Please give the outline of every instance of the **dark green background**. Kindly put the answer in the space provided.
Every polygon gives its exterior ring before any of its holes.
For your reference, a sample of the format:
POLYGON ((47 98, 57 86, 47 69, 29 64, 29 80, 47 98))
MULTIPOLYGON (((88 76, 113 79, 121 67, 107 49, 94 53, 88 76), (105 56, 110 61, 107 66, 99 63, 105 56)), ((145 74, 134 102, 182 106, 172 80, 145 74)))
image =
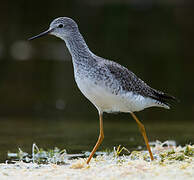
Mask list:
MULTIPOLYGON (((167 129, 171 120, 172 124, 167 131, 171 131, 176 125, 178 121, 182 129, 184 137, 184 130, 188 132, 187 127, 192 132, 192 127, 194 115, 194 107, 193 103, 194 95, 194 83, 193 79, 194 57, 194 4, 190 1, 157 1, 153 0, 145 1, 107 1, 103 0, 97 1, 84 0, 48 1, 33 1, 20 0, 16 1, 5 1, 1 2, 0 19, 0 119, 3 127, 2 136, 5 147, 10 147, 5 143, 9 142, 9 136, 15 137, 15 146, 27 144, 22 141, 17 141, 17 133, 13 134, 14 128, 9 127, 18 123, 22 126, 17 126, 17 130, 21 128, 21 136, 25 127, 25 123, 40 122, 39 119, 43 119, 45 129, 52 128, 53 124, 45 123, 51 121, 58 123, 57 119, 68 122, 75 122, 75 125, 79 121, 87 124, 98 123, 96 110, 93 106, 79 91, 73 79, 73 70, 70 56, 63 42, 57 38, 49 36, 30 42, 26 39, 45 30, 46 30, 53 19, 60 16, 67 16, 73 18, 78 24, 81 32, 91 50, 98 55, 115 61, 127 67, 152 87, 169 93, 180 99, 180 103, 176 104, 170 111, 157 108, 148 109, 137 114, 141 119, 152 124, 156 124, 156 129, 160 127, 160 123, 166 124, 167 129), (14 55, 12 51, 22 54, 26 52, 26 47, 31 49, 29 56, 23 60, 14 55), (18 43, 23 43, 23 46, 17 47, 18 43), (185 122, 189 122, 189 127, 184 124, 185 122)), ((118 123, 118 128, 121 133, 123 128, 119 128, 119 124, 125 123, 129 121, 129 115, 123 114, 118 115, 106 115, 105 118, 108 123, 118 123)), ((44 142, 46 147, 54 145, 46 138, 44 142)), ((194 138, 190 133, 188 140, 181 140, 182 143, 194 140, 194 138)), ((96 124, 94 137, 98 135, 98 124, 96 124)), ((37 129, 37 126, 30 126, 29 131, 33 128, 37 129)), ((156 136, 151 136, 151 140, 156 140, 156 136)), ((90 145, 91 146, 95 143, 95 139, 93 139, 90 145)), ((30 138, 28 139, 29 147, 32 139, 30 138)), ((167 136, 163 140, 171 138, 171 136, 167 136)), ((32 141, 40 141, 37 137, 32 141)), ((81 140, 74 144, 81 144, 81 140)), ((153 134, 163 133, 158 131, 153 134)), ((178 135, 173 139, 178 140, 178 135)), ((29 137, 35 137, 33 133, 29 137)), ((110 130, 113 134, 115 130, 110 130)))

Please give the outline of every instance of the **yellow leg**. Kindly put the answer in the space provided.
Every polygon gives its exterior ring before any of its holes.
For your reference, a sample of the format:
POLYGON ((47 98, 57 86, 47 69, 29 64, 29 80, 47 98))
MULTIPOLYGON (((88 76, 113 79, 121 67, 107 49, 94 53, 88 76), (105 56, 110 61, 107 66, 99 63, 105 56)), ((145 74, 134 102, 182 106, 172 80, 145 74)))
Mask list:
POLYGON ((135 114, 131 112, 132 117, 134 118, 138 125, 143 137, 148 150, 150 155, 151 160, 154 160, 152 152, 149 145, 148 140, 145 129, 144 125, 139 121, 135 114))
POLYGON ((103 125, 103 114, 101 113, 99 114, 100 126, 100 132, 99 137, 96 144, 93 149, 91 153, 90 154, 89 158, 87 159, 87 163, 88 165, 90 161, 96 151, 102 142, 104 138, 103 125))

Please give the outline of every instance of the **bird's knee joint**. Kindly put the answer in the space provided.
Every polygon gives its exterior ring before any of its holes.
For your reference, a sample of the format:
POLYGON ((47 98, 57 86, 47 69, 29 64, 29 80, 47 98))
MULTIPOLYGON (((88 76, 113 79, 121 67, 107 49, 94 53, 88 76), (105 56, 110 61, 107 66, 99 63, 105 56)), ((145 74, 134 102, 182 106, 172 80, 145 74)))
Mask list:
POLYGON ((139 127, 143 130, 145 130, 145 128, 143 124, 139 124, 139 127))
POLYGON ((145 128, 143 124, 142 126, 142 130, 144 130, 145 132, 145 128))
POLYGON ((100 139, 103 140, 104 138, 104 134, 102 132, 100 135, 100 139))

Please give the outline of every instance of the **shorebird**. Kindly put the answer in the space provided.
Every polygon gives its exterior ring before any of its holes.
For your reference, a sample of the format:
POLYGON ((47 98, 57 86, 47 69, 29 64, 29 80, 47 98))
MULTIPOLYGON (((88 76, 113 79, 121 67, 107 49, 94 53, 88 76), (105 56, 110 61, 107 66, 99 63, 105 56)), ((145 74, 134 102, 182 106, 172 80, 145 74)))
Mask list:
POLYGON ((78 28, 77 23, 73 19, 66 17, 60 17, 53 20, 50 25, 49 29, 29 39, 32 40, 48 34, 53 35, 65 41, 67 47, 71 55, 73 63, 74 73, 74 77, 78 87, 83 94, 97 109, 99 114, 100 130, 98 139, 96 143, 87 160, 87 165, 102 142, 104 138, 103 123, 103 113, 119 112, 130 113, 134 119, 137 123, 141 132, 150 155, 151 160, 154 160, 153 155, 151 150, 149 144, 145 129, 143 124, 139 121, 134 112, 140 111, 146 108, 155 106, 164 108, 169 109, 171 100, 176 100, 176 98, 161 91, 156 90, 152 88, 139 78, 132 72, 125 67, 113 61, 105 59, 94 54, 88 47, 85 41, 78 28))

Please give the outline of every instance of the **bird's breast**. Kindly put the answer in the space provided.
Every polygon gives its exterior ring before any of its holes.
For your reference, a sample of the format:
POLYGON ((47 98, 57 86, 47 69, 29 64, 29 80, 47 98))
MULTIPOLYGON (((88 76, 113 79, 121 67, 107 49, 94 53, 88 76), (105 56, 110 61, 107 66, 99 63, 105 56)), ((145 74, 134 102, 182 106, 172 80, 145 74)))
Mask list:
POLYGON ((93 82, 89 79, 84 79, 76 78, 76 82, 80 90, 84 95, 87 98, 95 105, 97 109, 107 112, 113 111, 116 112, 120 111, 120 107, 118 107, 119 101, 120 98, 116 95, 111 93, 103 84, 101 84, 102 86, 94 82, 93 82))

